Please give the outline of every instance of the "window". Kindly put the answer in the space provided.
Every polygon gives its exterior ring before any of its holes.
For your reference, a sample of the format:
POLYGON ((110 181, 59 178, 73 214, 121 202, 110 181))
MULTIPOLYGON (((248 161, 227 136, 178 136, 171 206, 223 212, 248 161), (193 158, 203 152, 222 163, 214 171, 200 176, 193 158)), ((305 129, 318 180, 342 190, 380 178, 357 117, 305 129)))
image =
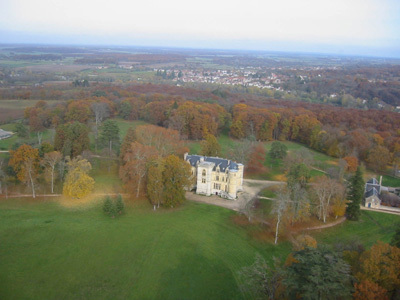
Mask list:
POLYGON ((202 174, 202 176, 206 176, 206 170, 203 169, 202 174))
POLYGON ((204 178, 202 178, 202 183, 206 183, 206 179, 204 178))
POLYGON ((219 176, 217 174, 216 178, 216 181, 219 181, 219 176))

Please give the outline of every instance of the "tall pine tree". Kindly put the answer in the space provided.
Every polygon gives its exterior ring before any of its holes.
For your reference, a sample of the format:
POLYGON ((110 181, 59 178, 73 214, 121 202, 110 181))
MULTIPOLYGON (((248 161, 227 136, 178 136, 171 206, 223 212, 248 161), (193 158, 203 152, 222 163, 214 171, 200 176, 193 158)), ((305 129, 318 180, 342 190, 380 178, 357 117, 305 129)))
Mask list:
POLYGON ((363 179, 363 175, 360 167, 358 167, 356 172, 354 176, 350 179, 349 186, 348 198, 349 202, 346 210, 346 214, 348 219, 357 221, 359 219, 360 213, 360 207, 361 203, 364 193, 364 187, 365 183, 363 179))

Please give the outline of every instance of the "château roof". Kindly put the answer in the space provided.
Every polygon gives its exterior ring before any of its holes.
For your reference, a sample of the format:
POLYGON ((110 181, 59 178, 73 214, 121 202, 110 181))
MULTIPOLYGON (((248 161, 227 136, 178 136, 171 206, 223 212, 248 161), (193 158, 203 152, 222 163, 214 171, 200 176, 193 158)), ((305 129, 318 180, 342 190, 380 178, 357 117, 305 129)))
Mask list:
POLYGON ((226 169, 231 170, 229 171, 239 170, 239 164, 233 161, 217 157, 210 157, 198 155, 187 155, 186 157, 186 161, 187 161, 194 167, 198 164, 205 162, 214 164, 213 169, 213 171, 216 171, 218 165, 221 172, 225 172, 226 169))
POLYGON ((377 196, 379 195, 378 190, 374 187, 372 187, 372 188, 368 190, 365 194, 365 198, 368 198, 374 195, 377 196))

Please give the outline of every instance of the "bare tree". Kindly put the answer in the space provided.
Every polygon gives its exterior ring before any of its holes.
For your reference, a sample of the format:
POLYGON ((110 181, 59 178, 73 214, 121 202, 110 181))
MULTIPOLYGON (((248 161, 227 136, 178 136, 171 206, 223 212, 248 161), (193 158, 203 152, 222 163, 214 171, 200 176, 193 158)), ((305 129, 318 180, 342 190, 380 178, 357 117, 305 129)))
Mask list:
POLYGON ((228 156, 233 160, 242 164, 247 165, 250 154, 252 151, 255 143, 249 139, 245 139, 241 141, 236 143, 235 143, 233 147, 229 152, 228 156))
POLYGON ((322 177, 318 177, 312 187, 317 199, 317 208, 318 218, 325 223, 329 212, 331 201, 332 199, 340 189, 340 184, 335 180, 329 178, 325 176, 320 176, 322 177))
POLYGON ((291 217, 291 221, 292 223, 298 221, 303 221, 309 218, 310 214, 310 203, 309 196, 306 189, 301 187, 300 183, 295 183, 290 189, 290 199, 291 201, 289 207, 292 215, 291 217))
POLYGON ((62 157, 61 153, 57 151, 52 151, 54 152, 47 153, 45 154, 43 159, 41 163, 42 166, 45 167, 46 172, 47 172, 51 179, 51 193, 54 193, 54 185, 55 169, 56 165, 61 161, 62 157))
POLYGON ((96 146, 97 148, 98 130, 98 129, 104 119, 109 116, 109 108, 107 103, 100 102, 96 102, 91 105, 91 108, 94 114, 95 118, 95 134, 96 146))
POLYGON ((290 201, 290 196, 289 192, 282 190, 278 192, 272 211, 273 214, 276 215, 276 221, 275 240, 275 244, 277 244, 279 235, 279 230, 282 220, 283 222, 284 213, 287 211, 288 205, 290 201))

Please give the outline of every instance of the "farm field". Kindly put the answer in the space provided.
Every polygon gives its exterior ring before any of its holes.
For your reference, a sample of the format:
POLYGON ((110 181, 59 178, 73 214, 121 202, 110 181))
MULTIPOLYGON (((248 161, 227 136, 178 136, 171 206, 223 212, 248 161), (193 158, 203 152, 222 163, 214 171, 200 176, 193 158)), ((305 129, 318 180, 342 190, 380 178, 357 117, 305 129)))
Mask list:
MULTIPOLYGON (((99 202, 87 206, 66 208, 54 201, 39 200, 2 199, 0 203, 0 230, 1 234, 0 253, 0 294, 4 298, 33 299, 175 299, 178 294, 183 299, 243 299, 249 296, 242 294, 239 288, 241 282, 237 272, 243 267, 252 263, 256 253, 260 253, 270 262, 274 256, 284 261, 291 249, 290 242, 282 242, 278 246, 252 238, 250 232, 256 225, 248 227, 235 225, 231 218, 237 213, 223 208, 190 202, 175 210, 161 209, 154 212, 146 201, 128 202, 126 214, 114 219, 104 216, 99 202)), ((394 231, 393 226, 400 218, 396 216, 363 211, 360 222, 347 222, 334 228, 311 233, 321 243, 348 242, 356 237, 362 244, 370 246, 378 240, 388 242, 394 231)))

